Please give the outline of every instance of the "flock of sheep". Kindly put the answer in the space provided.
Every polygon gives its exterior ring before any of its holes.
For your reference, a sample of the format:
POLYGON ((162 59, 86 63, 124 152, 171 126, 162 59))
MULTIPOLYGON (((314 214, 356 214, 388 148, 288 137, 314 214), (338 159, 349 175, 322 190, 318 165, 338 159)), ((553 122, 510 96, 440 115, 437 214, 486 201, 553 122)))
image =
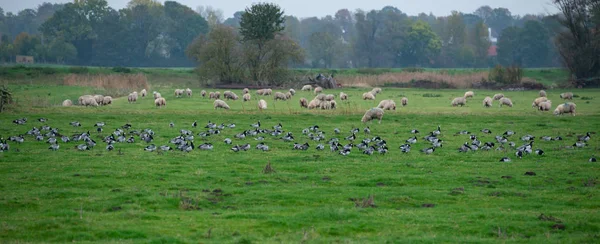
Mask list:
MULTIPOLYGON (((78 104, 84 106, 95 106, 93 107, 112 104, 112 97, 110 96, 96 95, 83 95, 78 98, 78 104)), ((67 99, 62 102, 62 106, 68 107, 73 105, 73 103, 71 100, 67 99)))
MULTIPOLYGON (((486 96, 483 101, 483 106, 487 108, 492 107, 494 101, 499 101, 499 107, 505 106, 512 107, 513 105, 511 98, 505 97, 503 93, 498 93, 492 97, 486 96)), ((535 99, 532 104, 532 107, 537 109, 541 111, 550 111, 552 107, 552 102, 547 97, 547 93, 543 90, 539 90, 539 97, 535 99)), ((560 115, 569 113, 575 115, 576 108, 576 104, 571 102, 566 102, 557 106, 553 113, 556 115, 560 115)), ((466 105, 468 98, 473 98, 475 95, 473 91, 467 91, 463 97, 457 97, 452 100, 451 105, 455 107, 458 106, 462 106, 466 105)), ((567 92, 560 94, 560 98, 567 100, 573 100, 573 92, 567 92)))

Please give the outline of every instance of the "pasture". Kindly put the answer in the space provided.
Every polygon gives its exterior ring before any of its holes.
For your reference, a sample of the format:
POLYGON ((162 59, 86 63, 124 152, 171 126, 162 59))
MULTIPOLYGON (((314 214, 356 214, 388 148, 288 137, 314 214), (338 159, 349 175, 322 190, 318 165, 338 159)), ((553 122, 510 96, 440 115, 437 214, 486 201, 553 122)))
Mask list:
MULTIPOLYGON (((338 101, 337 110, 307 110, 299 107, 298 99, 303 96, 310 101, 315 94, 298 90, 292 100, 274 102, 272 96, 266 98, 268 109, 260 112, 256 105, 258 97, 252 90, 252 102, 230 101, 231 110, 213 110, 213 100, 200 97, 200 89, 195 88, 193 97, 174 98, 174 86, 167 84, 151 87, 167 99, 167 107, 155 108, 152 98, 141 98, 131 105, 125 97, 115 99, 112 105, 100 107, 59 107, 62 100, 96 92, 95 88, 29 84, 10 84, 17 103, 6 113, 0 114, 0 136, 4 138, 25 133, 32 128, 47 125, 68 136, 89 131, 97 146, 87 152, 75 149, 80 142, 61 143, 59 151, 49 151, 47 143, 26 135, 24 144, 10 142, 11 150, 0 153, 0 238, 4 242, 73 242, 230 243, 308 243, 459 242, 598 242, 600 229, 599 164, 587 161, 599 154, 600 90, 574 90, 578 116, 557 116, 532 109, 531 104, 538 91, 501 91, 514 102, 514 108, 499 107, 496 100, 492 108, 483 108, 481 100, 500 91, 477 90, 465 107, 450 107, 451 99, 462 95, 466 90, 433 90, 385 88, 375 101, 362 101, 360 95, 370 89, 347 88, 324 92, 337 95, 341 90, 349 94, 349 102, 338 101), (144 151, 149 144, 136 138, 135 143, 116 143, 114 151, 107 151, 101 139, 127 123, 133 125, 129 131, 151 129, 156 133, 151 144, 166 145, 184 129, 194 131, 196 146, 207 141, 215 145, 211 151, 196 150, 188 153, 175 150, 162 153, 144 151), (519 146, 526 144, 520 138, 528 133, 535 136, 534 149, 543 149, 546 154, 515 157, 515 149, 458 152, 459 147, 470 140, 468 135, 456 133, 466 129, 484 142, 496 142, 494 137, 510 129, 517 133, 507 139, 519 146), (360 128, 355 145, 364 138, 379 136, 387 142, 389 153, 365 155, 355 148, 346 157, 330 151, 326 141, 337 137, 343 145, 352 128, 360 128), (255 150, 256 138, 235 139, 234 135, 249 129, 259 120, 265 130, 281 123, 285 132, 293 132, 294 142, 285 142, 279 136, 263 135, 270 151, 255 150), (375 106, 383 99, 394 99, 399 109, 385 112, 382 123, 359 123, 364 111, 375 106), (440 125, 443 146, 428 156, 420 151, 431 146, 422 138, 440 125), (219 124, 236 124, 204 139, 197 135, 209 121, 219 124), (326 134, 326 140, 317 142, 302 134, 302 130, 315 125, 326 134), (418 140, 408 154, 397 148, 414 135, 412 129, 419 129, 418 140), (230 137, 234 144, 251 144, 252 150, 235 153, 222 141, 230 137), (584 148, 573 147, 578 135, 594 132, 584 148), (293 143, 310 143, 309 151, 293 150, 293 143), (28 117, 26 125, 15 125, 12 120, 28 117), (562 137, 561 141, 543 141, 541 136, 562 137), (94 123, 106 122, 103 132, 97 132, 94 123), (407 107, 399 106, 402 96, 410 99, 407 107), (326 144, 325 151, 316 151, 315 145, 326 144), (72 121, 81 121, 82 127, 69 126, 72 121), (372 130, 368 136, 362 132, 366 125, 372 130), (513 162, 498 162, 503 157, 510 157, 513 162), (482 129, 491 129, 491 134, 483 134, 482 129), (49 121, 42 123, 36 120, 43 117, 49 121), (269 162, 273 170, 264 170, 269 162)), ((547 90, 554 107, 563 102, 558 95, 566 90, 547 90)), ((233 90, 241 97, 241 90, 233 90)))

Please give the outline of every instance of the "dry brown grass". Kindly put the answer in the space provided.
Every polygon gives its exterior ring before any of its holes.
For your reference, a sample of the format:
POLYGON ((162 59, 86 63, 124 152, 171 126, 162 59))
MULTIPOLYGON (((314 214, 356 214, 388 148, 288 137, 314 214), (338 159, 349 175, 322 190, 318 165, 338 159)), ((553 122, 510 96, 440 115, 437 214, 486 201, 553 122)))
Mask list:
POLYGON ((396 84, 404 84, 406 85, 412 82, 425 81, 442 84, 443 86, 448 85, 451 87, 460 88, 468 88, 477 83, 487 80, 489 72, 485 71, 467 74, 458 74, 454 75, 432 72, 417 72, 413 73, 409 72, 391 73, 387 73, 376 75, 344 76, 340 76, 337 78, 339 82, 343 84, 343 86, 358 87, 368 87, 383 86, 387 84, 391 85, 396 84))
POLYGON ((99 88, 104 89, 125 89, 134 90, 149 89, 149 85, 147 77, 143 74, 129 74, 89 75, 70 74, 63 78, 63 85, 72 86, 83 86, 99 88))

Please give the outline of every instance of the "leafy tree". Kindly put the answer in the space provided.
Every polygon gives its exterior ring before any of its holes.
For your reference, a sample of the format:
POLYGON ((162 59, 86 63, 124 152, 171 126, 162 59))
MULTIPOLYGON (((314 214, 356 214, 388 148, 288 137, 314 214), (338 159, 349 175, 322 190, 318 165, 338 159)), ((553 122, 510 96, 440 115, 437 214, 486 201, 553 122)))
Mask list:
POLYGON ((48 53, 48 57, 53 59, 58 63, 72 62, 77 56, 77 49, 72 44, 59 39, 55 39, 49 44, 48 53))
POLYGON ((435 34, 427 23, 421 21, 417 21, 410 26, 407 31, 403 47, 403 56, 405 63, 412 66, 425 65, 430 63, 440 52, 442 45, 439 37, 435 34))
POLYGON ((209 24, 202 16, 186 6, 172 1, 165 1, 164 9, 167 19, 169 20, 167 25, 163 28, 167 28, 164 32, 174 41, 169 46, 169 54, 172 59, 178 59, 180 65, 188 65, 188 63, 185 59, 185 51, 187 47, 194 39, 198 35, 207 33, 209 30, 209 24))
POLYGON ((211 28, 222 23, 224 19, 222 10, 213 8, 212 6, 199 6, 196 8, 196 12, 206 20, 211 28))
POLYGON ((520 47, 521 43, 521 32, 520 28, 516 27, 508 27, 502 31, 497 43, 498 49, 497 47, 498 57, 497 55, 498 62, 504 66, 508 66, 515 65, 522 66, 522 56, 523 54, 520 47))
POLYGON ((377 40, 376 35, 380 26, 379 23, 379 19, 376 11, 373 10, 366 14, 362 11, 358 11, 355 15, 356 25, 356 37, 353 44, 353 48, 355 53, 357 66, 362 67, 374 67, 377 56, 376 50, 377 46, 377 40))
POLYGON ((548 58, 550 51, 550 45, 548 32, 545 28, 540 22, 536 21, 527 21, 521 31, 521 35, 519 47, 522 53, 522 63, 523 67, 543 67, 549 65, 548 58))
POLYGON ((234 13, 233 17, 226 19, 223 23, 224 25, 236 28, 239 28, 242 16, 244 13, 244 11, 239 11, 234 13))
POLYGON ((310 39, 309 52, 311 56, 313 64, 313 67, 317 67, 332 68, 332 67, 340 53, 341 52, 340 48, 341 42, 329 33, 325 32, 316 32, 311 35, 310 39))
POLYGON ((469 32, 468 38, 469 40, 469 44, 472 49, 473 53, 473 65, 477 67, 482 67, 487 63, 488 57, 488 51, 491 44, 488 38, 489 34, 487 26, 482 22, 484 21, 480 21, 475 24, 469 32))
POLYGON ((41 43, 40 39, 35 36, 31 36, 26 33, 23 32, 18 35, 17 36, 14 41, 14 49, 17 55, 33 55, 35 50, 35 46, 41 43))

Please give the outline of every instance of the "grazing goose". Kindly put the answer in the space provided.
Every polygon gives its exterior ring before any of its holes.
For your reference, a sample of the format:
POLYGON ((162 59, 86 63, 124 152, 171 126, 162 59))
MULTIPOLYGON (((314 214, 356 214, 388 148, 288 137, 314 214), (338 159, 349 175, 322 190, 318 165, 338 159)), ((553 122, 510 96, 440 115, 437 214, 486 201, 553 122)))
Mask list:
POLYGON ((57 144, 51 144, 49 148, 47 148, 53 151, 57 151, 58 150, 60 146, 57 144))
POLYGON ((401 145, 399 148, 401 149, 401 152, 406 153, 410 152, 411 146, 410 144, 403 144, 405 145, 401 145))
POLYGON ((266 140, 265 139, 265 138, 261 136, 257 136, 259 137, 255 138, 255 140, 260 141, 266 140))
POLYGON ((330 151, 332 152, 339 151, 339 144, 337 142, 333 142, 335 143, 330 144, 330 151))
POLYGON ((352 141, 354 141, 356 139, 356 135, 354 132, 353 134, 345 138, 345 140, 352 141))
POLYGON ((507 157, 504 157, 500 159, 499 162, 511 162, 511 159, 507 157))
POLYGON ((90 150, 90 146, 89 148, 88 145, 84 144, 80 144, 75 147, 80 151, 90 150))
POLYGON ((579 141, 574 144, 573 145, 573 146, 578 148, 582 148, 586 146, 586 143, 579 141))
POLYGON ((472 133, 466 130, 461 130, 463 131, 459 131, 458 133, 455 134, 461 135, 465 135, 470 134, 472 133))
POLYGON ((466 142, 457 150, 460 152, 461 152, 465 153, 470 151, 471 149, 470 144, 469 146, 468 142, 466 142))
POLYGON ((189 153, 189 152, 193 151, 195 147, 193 142, 192 142, 189 144, 186 143, 182 148, 182 151, 189 153))
POLYGON ((0 140, 0 152, 9 151, 10 147, 7 141, 5 139, 3 142, 1 138, 0 140))
POLYGON ((316 146, 316 150, 324 150, 325 148, 323 144, 319 144, 316 146))
POLYGON ((414 129, 410 131, 412 132, 410 133, 415 134, 419 134, 420 132, 416 129, 414 129))
POLYGON ((540 155, 540 156, 544 154, 544 151, 540 149, 536 149, 535 152, 535 154, 540 155))
POLYGON ((244 151, 248 151, 251 147, 251 146, 250 144, 247 144, 240 146, 240 149, 244 151))
POLYGON ((193 129, 194 128, 197 127, 197 121, 194 121, 192 124, 193 129))
POLYGON ((170 122, 169 125, 170 128, 172 128, 176 125, 172 122, 170 122))
POLYGON ((229 128, 234 128, 237 126, 233 123, 230 124, 226 126, 229 128))
POLYGON ((109 144, 106 146, 106 150, 109 151, 115 150, 114 149, 114 145, 113 144, 109 144))
POLYGON ((523 156, 523 151, 516 151, 515 155, 519 158, 522 158, 523 156))
POLYGON ((371 132, 370 128, 367 126, 367 127, 363 129, 364 133, 366 134, 370 134, 371 132))
POLYGON ((97 130, 98 133, 101 133, 103 131, 102 127, 98 127, 97 130))
POLYGON ((143 149, 146 151, 152 152, 156 150, 158 148, 153 144, 147 146, 143 149))
POLYGON ((273 129, 277 130, 281 130, 283 126, 282 125, 281 123, 278 123, 278 125, 273 126, 273 129))
POLYGON ((547 141, 551 141, 554 139, 552 137, 548 136, 545 136, 541 137, 542 140, 547 141))
POLYGON ((207 126, 206 124, 205 128, 212 129, 216 128, 216 124, 211 122, 212 121, 208 121, 207 126))
POLYGON ((355 128, 350 131, 350 132, 354 134, 361 132, 360 131, 360 129, 359 128, 355 128))
POLYGON ((105 126, 105 123, 103 122, 98 122, 93 126, 96 127, 101 127, 105 126))
POLYGON ((294 143, 294 145, 293 149, 296 150, 308 150, 309 148, 309 144, 307 143, 302 144, 296 143, 294 143))
POLYGON ((335 134, 339 134, 340 133, 340 129, 338 128, 334 128, 334 132, 335 134))
POLYGON ((173 149, 169 146, 167 145, 162 145, 161 147, 160 145, 160 150, 163 151, 169 151, 173 149))
POLYGON ((306 135, 309 134, 309 130, 310 129, 306 128, 302 130, 302 134, 306 135))
POLYGON ((70 122, 70 125, 74 127, 81 127, 81 126, 80 122, 76 121, 72 121, 74 122, 70 122))
POLYGON ((221 123, 221 124, 217 126, 218 131, 219 130, 222 130, 226 128, 224 127, 226 127, 224 123, 221 123))
POLYGON ((590 132, 587 132, 585 136, 579 136, 578 139, 579 141, 583 141, 586 142, 590 140, 591 139, 590 132))
POLYGON ((515 134, 515 132, 510 130, 506 130, 508 131, 505 131, 503 135, 506 136, 511 136, 515 134))
POLYGON ((291 132, 288 132, 286 135, 281 138, 282 140, 286 142, 290 142, 294 140, 294 138, 291 132))
POLYGON ((127 123, 124 125, 120 127, 124 129, 126 130, 128 130, 133 126, 131 124, 127 123))
POLYGON ((240 139, 245 139, 246 135, 245 133, 239 133, 235 135, 235 138, 240 139))
POLYGON ((421 151, 428 155, 434 152, 435 150, 435 148, 433 147, 429 148, 428 148, 421 150, 421 151))
POLYGON ((34 138, 38 141, 43 141, 44 139, 44 137, 42 135, 38 135, 34 138))
POLYGON ((225 138, 224 141, 224 143, 229 144, 233 143, 231 142, 233 141, 229 138, 225 138))
POLYGON ((417 139, 416 136, 411 138, 410 138, 405 141, 407 143, 413 144, 417 143, 417 139))
POLYGON ((341 155, 346 156, 350 154, 351 150, 349 149, 342 149, 344 150, 340 150, 339 153, 341 155))
POLYGON ((45 118, 39 118, 38 121, 41 122, 45 122, 48 120, 45 118))
POLYGON ((130 136, 129 140, 128 138, 126 142, 129 143, 135 143, 135 138, 132 136, 130 136))
POLYGON ((369 147, 364 149, 366 150, 363 151, 363 154, 372 155, 375 150, 376 149, 372 146, 369 147))
POLYGON ((526 135, 522 137, 521 138, 522 141, 527 141, 534 140, 535 137, 532 135, 526 135))
POLYGON ((48 139, 47 142, 47 143, 52 144, 56 144, 57 140, 55 137, 52 137, 48 139))
POLYGON ((438 124, 438 126, 437 130, 433 131, 432 133, 435 135, 440 135, 441 133, 441 128, 438 124))
POLYGON ((481 132, 483 132, 485 134, 491 134, 492 133, 491 130, 490 130, 486 128, 482 129, 481 132))
POLYGON ((13 120, 13 124, 14 123, 18 125, 23 125, 27 122, 27 118, 23 118, 19 119, 13 120))
POLYGON ((264 143, 265 142, 259 142, 261 143, 257 144, 256 149, 264 151, 268 151, 269 150, 269 146, 264 143))
POLYGON ((378 147, 377 150, 379 154, 386 154, 388 151, 388 147, 386 146, 381 146, 383 147, 378 147))
POLYGON ((597 162, 597 159, 595 157, 591 157, 589 160, 589 162, 597 162))
POLYGON ((558 141, 560 141, 564 139, 560 136, 555 137, 553 140, 558 141))
POLYGON ((61 136, 61 140, 65 143, 69 142, 70 140, 71 139, 67 136, 63 136, 65 135, 61 136))
POLYGON ((261 124, 259 119, 257 122, 258 123, 251 124, 251 127, 256 128, 260 128, 261 124))
POLYGON ((213 149, 213 145, 210 143, 203 143, 205 144, 200 144, 202 145, 198 146, 198 149, 203 150, 211 150, 213 149))

